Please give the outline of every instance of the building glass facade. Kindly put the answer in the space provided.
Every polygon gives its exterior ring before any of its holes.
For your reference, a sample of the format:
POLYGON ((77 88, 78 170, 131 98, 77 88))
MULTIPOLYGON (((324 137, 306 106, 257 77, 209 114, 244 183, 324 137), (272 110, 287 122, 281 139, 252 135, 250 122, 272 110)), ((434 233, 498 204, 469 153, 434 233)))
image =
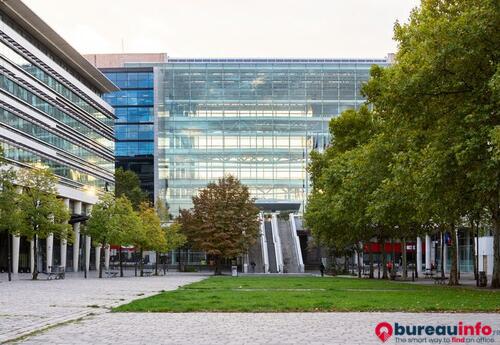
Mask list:
POLYGON ((55 267, 62 267, 66 270, 77 271, 97 266, 95 260, 92 267, 90 257, 95 258, 97 249, 92 248, 92 241, 82 233, 82 222, 105 191, 113 191, 115 166, 114 147, 114 124, 115 118, 113 108, 102 99, 101 94, 118 90, 116 86, 94 67, 20 0, 0 1, 0 143, 6 163, 0 169, 26 169, 41 168, 50 170, 57 177, 56 190, 57 194, 71 215, 69 222, 74 229, 70 240, 50 235, 43 239, 39 238, 30 243, 31 238, 13 236, 7 232, 0 233, 0 272, 33 272, 35 261, 39 271, 49 272, 55 267), (12 260, 7 260, 7 251, 10 251, 12 260), (36 257, 34 247, 38 248, 36 257))
POLYGON ((380 59, 354 60, 332 59, 169 59, 167 64, 159 64, 155 66, 157 95, 156 190, 157 196, 168 203, 173 214, 177 214, 179 209, 191 207, 191 197, 210 182, 228 174, 233 174, 249 187, 252 194, 258 201, 292 201, 304 205, 308 193, 309 183, 306 168, 311 150, 322 150, 329 141, 328 123, 331 118, 350 108, 358 108, 364 101, 360 93, 361 86, 369 77, 369 71, 372 64, 386 65, 388 61, 380 59))
POLYGON ((101 71, 122 90, 104 95, 104 100, 114 107, 117 118, 115 125, 116 147, 115 145, 116 167, 134 171, 139 177, 142 189, 148 192, 152 200, 154 189, 153 156, 154 148, 154 84, 152 68, 108 68, 101 71))
POLYGON ((100 99, 101 93, 86 83, 81 75, 52 54, 48 48, 15 23, 11 18, 0 11, 0 144, 8 161, 13 165, 46 167, 52 170, 60 179, 59 183, 80 190, 103 191, 113 189, 114 183, 114 134, 113 129, 114 117, 112 108, 100 99))

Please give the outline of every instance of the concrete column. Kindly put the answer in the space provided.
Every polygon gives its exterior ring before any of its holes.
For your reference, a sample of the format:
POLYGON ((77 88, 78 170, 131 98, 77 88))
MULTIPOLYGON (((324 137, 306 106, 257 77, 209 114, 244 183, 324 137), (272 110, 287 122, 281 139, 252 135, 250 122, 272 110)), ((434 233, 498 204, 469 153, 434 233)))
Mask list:
POLYGON ((53 242, 54 238, 53 234, 49 234, 46 239, 46 271, 49 272, 51 271, 51 267, 53 266, 53 242))
POLYGON ((444 272, 447 273, 447 263, 448 251, 448 247, 445 242, 443 248, 443 258, 444 272))
POLYGON ((95 247, 95 263, 96 271, 98 272, 100 268, 100 263, 101 247, 103 246, 99 245, 95 247))
POLYGON ((33 273, 34 269, 34 264, 35 260, 34 255, 34 250, 35 242, 36 241, 32 240, 30 242, 30 272, 33 273))
POLYGON ((417 259, 416 260, 417 270, 417 274, 420 276, 422 272, 422 241, 420 237, 417 237, 416 250, 417 259))
POLYGON ((249 257, 247 252, 245 255, 244 253, 243 260, 243 271, 244 273, 248 273, 248 267, 249 257))
POLYGON ((85 266, 88 273, 90 266, 90 260, 91 242, 91 237, 89 236, 85 236, 85 266))
POLYGON ((108 244, 105 249, 105 269, 108 270, 109 270, 110 256, 110 247, 108 244))
POLYGON ((432 241, 431 244, 431 267, 432 265, 436 266, 436 241, 432 241))
POLYGON ((60 253, 61 261, 60 263, 61 267, 66 268, 67 258, 67 240, 63 239, 61 239, 60 242, 60 253))
MULTIPOLYGON (((65 239, 61 239, 60 242, 60 256, 61 260, 60 265, 65 269, 66 269, 67 261, 67 240, 65 239)), ((68 198, 64 198, 63 201, 67 209, 69 209, 69 200, 68 198)))
POLYGON ((12 271, 13 275, 18 273, 19 263, 19 259, 20 241, 20 237, 18 236, 14 236, 13 234, 12 239, 12 271))
POLYGON ((426 270, 430 270, 431 268, 431 239, 429 235, 426 235, 425 238, 425 268, 426 270))
MULTIPOLYGON (((74 272, 78 272, 79 268, 79 261, 80 239, 80 222, 73 224, 74 235, 73 248, 73 270, 74 272)), ((74 208, 73 213, 80 215, 82 211, 82 203, 79 201, 75 201, 74 204, 74 208)))

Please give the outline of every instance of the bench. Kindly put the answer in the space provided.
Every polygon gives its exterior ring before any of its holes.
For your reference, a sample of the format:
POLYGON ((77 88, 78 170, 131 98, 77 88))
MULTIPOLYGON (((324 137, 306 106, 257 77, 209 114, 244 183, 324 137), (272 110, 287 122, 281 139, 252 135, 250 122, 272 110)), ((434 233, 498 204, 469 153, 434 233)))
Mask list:
POLYGON ((45 271, 40 273, 47 275, 47 280, 51 280, 54 279, 56 280, 65 279, 65 267, 61 266, 55 266, 57 267, 51 266, 49 266, 49 271, 45 271))
POLYGON ((434 272, 433 274, 432 270, 425 270, 424 275, 425 278, 433 278, 434 276, 434 272))
POLYGON ((439 276, 440 277, 434 277, 433 280, 434 278, 434 283, 437 284, 441 284, 439 285, 445 284, 448 278, 447 277, 443 277, 439 276))
POLYGON ((105 270, 104 272, 107 278, 113 278, 117 277, 119 272, 117 271, 105 270))
POLYGON ((150 276, 154 273, 153 270, 143 270, 143 276, 150 276))

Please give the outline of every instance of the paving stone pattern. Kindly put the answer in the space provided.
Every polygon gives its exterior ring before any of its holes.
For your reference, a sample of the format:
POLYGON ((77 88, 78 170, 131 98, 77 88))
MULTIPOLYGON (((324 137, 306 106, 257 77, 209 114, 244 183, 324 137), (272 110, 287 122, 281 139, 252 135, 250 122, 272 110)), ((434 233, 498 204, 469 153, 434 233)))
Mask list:
POLYGON ((176 274, 157 277, 133 277, 93 279, 70 278, 63 280, 49 280, 30 281, 27 275, 11 282, 0 279, 0 343, 39 329, 66 321, 80 318, 90 313, 97 314, 108 312, 109 308, 144 296, 155 294, 162 290, 174 290, 179 286, 204 279, 204 275, 182 274, 176 274))
MULTIPOLYGON (((411 325, 454 325, 461 321, 474 325, 478 321, 492 326, 494 330, 500 330, 500 314, 479 313, 474 314, 412 313, 201 313, 110 313, 110 307, 164 290, 173 290, 179 286, 204 279, 204 275, 170 273, 166 276, 138 278, 133 277, 102 279, 83 279, 75 277, 59 281, 40 281, 34 282, 24 279, 8 282, 0 276, 0 343, 36 331, 16 342, 24 344, 118 344, 122 345, 133 344, 204 344, 258 344, 273 345, 296 344, 306 345, 329 344, 396 344, 395 336, 383 343, 374 335, 375 326, 382 321, 411 325), (43 328, 52 325, 57 326, 47 329, 43 328)), ((496 336, 489 344, 500 344, 500 336, 496 336)), ((430 344, 430 340, 418 343, 430 344)))

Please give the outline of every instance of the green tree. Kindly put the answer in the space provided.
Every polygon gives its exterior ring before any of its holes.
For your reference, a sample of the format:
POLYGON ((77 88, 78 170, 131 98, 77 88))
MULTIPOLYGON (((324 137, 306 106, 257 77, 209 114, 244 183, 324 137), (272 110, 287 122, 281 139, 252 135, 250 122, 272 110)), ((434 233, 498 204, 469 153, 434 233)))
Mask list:
POLYGON ((136 173, 130 170, 125 170, 121 168, 117 168, 115 171, 115 193, 116 197, 125 196, 130 200, 135 210, 138 210, 142 202, 148 201, 148 194, 141 189, 140 184, 140 180, 136 173))
POLYGON ((156 252, 155 275, 158 275, 158 266, 160 259, 160 253, 165 253, 178 248, 182 247, 187 241, 186 236, 182 233, 182 229, 180 224, 176 222, 169 224, 171 217, 169 213, 168 209, 164 202, 163 203, 159 198, 156 203, 156 213, 160 221, 161 226, 163 233, 165 241, 157 241, 154 249, 156 252))
POLYGON ((62 200, 58 199, 56 187, 57 179, 48 169, 27 169, 21 171, 18 175, 18 182, 23 188, 20 198, 19 204, 21 209, 21 225, 19 229, 19 234, 27 237, 34 241, 34 269, 32 273, 32 279, 36 280, 38 276, 38 240, 43 239, 52 234, 62 239, 66 239, 70 233, 71 227, 68 223, 70 217, 69 213, 62 200))
POLYGON ((142 258, 143 258, 143 250, 152 250, 158 252, 166 248, 167 244, 164 228, 162 227, 160 218, 157 213, 156 209, 146 202, 142 202, 139 208, 138 214, 141 224, 141 233, 142 235, 137 244, 139 246, 141 262, 140 269, 140 276, 144 276, 143 271, 144 267, 142 258))
MULTIPOLYGON (((394 65, 386 69, 374 69, 371 80, 365 88, 368 100, 391 126, 387 129, 401 133, 410 144, 411 149, 404 153, 409 159, 411 169, 407 172, 414 175, 419 212, 431 223, 437 224, 453 234, 469 212, 479 205, 488 210, 492 219, 494 239, 495 263, 492 286, 500 288, 500 205, 499 201, 500 181, 500 166, 495 154, 495 134, 500 122, 498 102, 498 74, 500 43, 498 2, 489 0, 455 1, 425 0, 419 8, 413 11, 407 24, 395 26, 395 39, 400 43, 394 65)), ((450 284, 457 284, 456 264, 453 260, 450 284)), ((456 251, 456 239, 451 250, 456 251)))
POLYGON ((22 225, 21 220, 21 210, 19 206, 20 196, 17 190, 17 186, 15 185, 16 179, 16 172, 11 168, 7 169, 1 166, 2 164, 1 157, 2 155, 0 146, 0 233, 4 232, 7 233, 8 249, 7 253, 8 257, 8 271, 9 281, 11 278, 12 260, 11 245, 11 235, 18 235, 22 225))
MULTIPOLYGON (((140 222, 137 215, 133 209, 131 202, 124 196, 116 198, 109 193, 102 196, 97 204, 93 206, 91 214, 86 226, 85 231, 87 235, 91 236, 95 244, 99 244, 103 248, 112 244, 122 245, 130 240, 130 233, 141 230, 140 222)), ((99 278, 102 278, 102 274, 104 263, 104 252, 102 249, 100 260, 101 261, 99 274, 99 278)))
POLYGON ((237 178, 230 175, 218 180, 218 183, 211 183, 205 188, 199 191, 199 195, 192 198, 194 207, 190 210, 181 210, 179 221, 190 243, 196 248, 204 251, 208 254, 214 256, 216 264, 215 274, 220 274, 220 261, 224 258, 233 258, 245 253, 258 237, 259 231, 258 209, 251 198, 247 187, 241 184, 237 178))

